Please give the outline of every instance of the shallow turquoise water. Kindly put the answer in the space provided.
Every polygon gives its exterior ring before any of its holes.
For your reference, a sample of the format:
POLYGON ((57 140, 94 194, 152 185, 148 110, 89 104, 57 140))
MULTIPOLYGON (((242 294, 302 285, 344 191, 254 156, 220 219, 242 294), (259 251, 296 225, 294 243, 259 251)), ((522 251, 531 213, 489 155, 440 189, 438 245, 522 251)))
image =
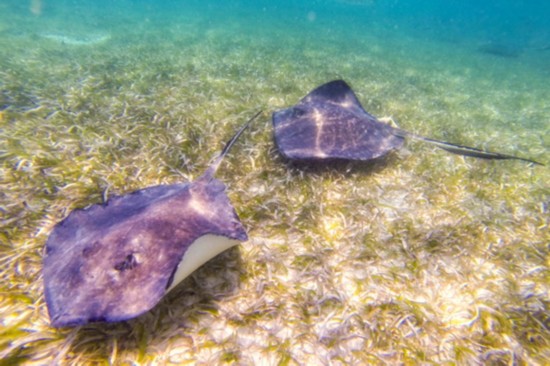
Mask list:
MULTIPOLYGON (((537 312, 547 304, 548 233, 549 181, 547 167, 531 167, 519 161, 491 162, 460 158, 411 143, 379 169, 303 174, 280 163, 272 144, 269 112, 292 105, 317 85, 342 77, 353 87, 366 110, 377 116, 392 116, 403 129, 434 138, 529 158, 549 164, 550 138, 550 5, 542 1, 516 2, 437 1, 359 0, 290 1, 104 1, 2 0, 0 4, 0 154, 2 184, 0 246, 3 263, 0 270, 7 293, 23 294, 36 306, 23 321, 11 315, 15 337, 24 334, 43 340, 35 334, 48 325, 40 278, 43 246, 52 227, 71 211, 144 186, 195 179, 238 126, 261 108, 264 112, 228 156, 219 174, 252 239, 242 247, 243 267, 234 276, 246 274, 240 285, 244 297, 283 298, 277 310, 270 305, 248 313, 251 327, 274 314, 285 320, 291 307, 296 311, 288 340, 308 334, 314 351, 341 347, 314 334, 315 326, 332 316, 332 298, 316 318, 304 310, 300 284, 318 280, 318 267, 328 274, 345 271, 347 276, 329 276, 322 281, 335 281, 335 291, 349 291, 351 282, 359 288, 339 312, 345 315, 351 308, 367 320, 387 325, 376 345, 360 344, 358 348, 384 356, 392 346, 407 355, 409 341, 435 363, 454 362, 441 345, 476 349, 477 364, 487 360, 478 348, 487 343, 487 354, 503 348, 501 363, 529 360, 517 347, 520 343, 534 359, 547 345, 546 311, 537 312), (426 327, 417 338, 395 336, 393 325, 416 318, 426 327), (495 321, 485 321, 478 309, 495 308, 495 321), (410 318, 410 304, 421 304, 426 317, 417 312, 410 318), (365 268, 375 274, 372 279, 362 273, 365 268), (507 325, 487 332, 496 323, 507 325), (520 298, 515 289, 526 287, 520 298), (541 287, 531 293, 532 282, 541 287)), ((128 329, 115 335, 90 336, 91 342, 73 342, 76 355, 81 348, 103 360, 97 346, 106 347, 116 360, 117 339, 123 359, 138 353, 128 329)), ((63 357, 74 337, 59 332, 59 338, 29 347, 21 341, 23 352, 52 358, 63 357)), ((149 353, 169 351, 172 346, 155 344, 172 337, 182 345, 181 328, 171 334, 173 320, 167 317, 167 326, 149 337, 154 341, 149 353)), ((174 313, 179 320, 188 316, 189 304, 173 297, 152 314, 174 313)), ((230 315, 241 312, 237 297, 224 300, 225 316, 215 317, 237 328, 230 315)), ((199 340, 204 334, 202 325, 185 325, 185 333, 199 340)), ((324 291, 307 290, 313 305, 324 291)), ((13 314, 26 306, 13 295, 13 314)), ((195 349, 186 345, 187 352, 209 350, 200 340, 195 349)), ((144 330, 157 326, 143 318, 144 330)), ((300 357, 300 344, 288 348, 300 357)), ((200 304, 192 308, 202 316, 203 309, 200 304)), ((359 329, 362 339, 371 335, 359 329)))
MULTIPOLYGON (((359 1, 355 0, 295 1, 122 1, 53 1, 44 0, 20 1, 8 0, 0 4, 0 40, 3 44, 5 73, 21 67, 20 61, 33 56, 32 47, 58 48, 57 60, 94 52, 94 48, 101 46, 104 52, 119 52, 140 45, 151 45, 156 56, 170 61, 198 57, 193 52, 199 46, 210 49, 214 58, 211 63, 223 65, 223 56, 237 50, 248 53, 261 63, 258 77, 270 78, 279 69, 300 74, 323 73, 315 78, 317 83, 336 77, 343 77, 355 87, 370 81, 408 84, 411 71, 418 80, 428 80, 435 73, 441 74, 438 83, 453 83, 453 77, 462 77, 465 84, 472 80, 486 79, 492 90, 501 90, 505 93, 512 89, 538 100, 547 98, 550 70, 550 6, 541 1, 524 2, 504 1, 479 5, 476 1, 359 1), (395 79, 387 80, 386 74, 395 74, 395 79), (160 43, 164 46, 162 50, 154 49, 160 43), (17 46, 24 43, 24 50, 17 46)), ((4 91, 1 108, 6 108, 19 98, 4 91)), ((303 93, 316 85, 304 79, 304 85, 296 85, 303 93)), ((40 94, 40 87, 33 88, 33 80, 27 80, 25 88, 37 89, 34 94, 40 94)), ((31 66, 43 61, 45 67, 56 67, 43 58, 31 66)), ((417 97, 431 97, 427 91, 417 97)), ((536 125, 541 120, 529 120, 536 125)), ((384 111, 392 115, 396 111, 384 111)))
POLYGON ((75 121, 110 119, 126 110, 119 105, 128 105, 145 112, 140 118, 150 118, 157 113, 167 118, 181 119, 192 114, 198 119, 217 120, 243 112, 262 108, 268 112, 289 106, 315 87, 332 79, 342 78, 352 85, 366 109, 376 116, 392 116, 404 128, 436 138, 543 160, 549 145, 550 87, 550 6, 540 2, 525 4, 509 1, 480 5, 473 1, 378 1, 370 0, 278 1, 61 1, 33 0, 22 2, 12 0, 0 4, 0 47, 4 54, 0 61, 0 109, 9 114, 44 108, 46 118, 66 109, 79 114, 75 121), (191 109, 180 106, 198 105, 191 109))

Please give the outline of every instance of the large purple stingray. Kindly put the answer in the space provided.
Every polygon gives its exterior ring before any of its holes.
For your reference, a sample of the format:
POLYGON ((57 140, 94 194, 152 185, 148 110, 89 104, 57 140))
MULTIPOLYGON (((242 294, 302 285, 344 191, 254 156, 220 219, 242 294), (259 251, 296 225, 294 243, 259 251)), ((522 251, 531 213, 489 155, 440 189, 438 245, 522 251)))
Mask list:
POLYGON ((274 136, 276 144, 281 154, 287 159, 297 161, 315 161, 336 160, 366 161, 378 158, 402 146, 406 137, 417 139, 434 145, 452 153, 479 158, 492 159, 515 159, 541 165, 539 162, 515 156, 492 152, 423 137, 391 126, 380 121, 375 117, 364 110, 354 93, 347 83, 341 80, 335 80, 318 87, 311 92, 295 105, 289 108, 273 113, 274 136))
POLYGON ((240 135, 258 113, 235 134, 205 173, 194 182, 154 186, 109 199, 105 204, 97 204, 84 209, 74 211, 65 219, 55 226, 46 244, 43 272, 44 277, 46 301, 52 325, 58 327, 79 325, 99 321, 113 322, 133 318, 151 309, 174 286, 198 267, 217 254, 241 241, 247 240, 247 235, 225 192, 225 185, 213 177, 222 159, 240 135))

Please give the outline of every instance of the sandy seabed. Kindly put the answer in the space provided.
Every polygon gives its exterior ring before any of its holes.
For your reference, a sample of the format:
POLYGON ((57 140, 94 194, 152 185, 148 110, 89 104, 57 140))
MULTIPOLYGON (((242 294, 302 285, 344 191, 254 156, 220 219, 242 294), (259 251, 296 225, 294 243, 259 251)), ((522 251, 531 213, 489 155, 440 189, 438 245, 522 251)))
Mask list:
MULTIPOLYGON (((5 57, 0 58, 0 277, 0 356, 2 364, 309 364, 547 364, 550 360, 549 268, 550 264, 550 169, 514 161, 489 161, 461 158, 412 141, 405 148, 374 164, 301 169, 283 162, 272 143, 271 111, 292 105, 317 85, 341 77, 351 84, 367 111, 377 116, 392 116, 404 129, 443 140, 528 157, 548 164, 550 87, 546 81, 550 70, 536 60, 549 55, 532 50, 513 58, 478 52, 475 44, 426 41, 375 25, 367 32, 344 33, 315 23, 288 25, 206 21, 196 16, 164 22, 144 18, 94 30, 96 35, 111 35, 99 42, 73 37, 87 27, 79 24, 77 33, 56 33, 23 18, 4 16, 0 28, 0 46, 5 57), (74 210, 146 186, 196 179, 238 126, 261 108, 264 112, 242 137, 223 164, 217 177, 228 185, 228 193, 251 239, 211 260, 182 283, 151 311, 131 321, 113 324, 94 324, 68 329, 51 329, 43 294, 41 269, 44 244, 54 225, 74 210), (45 33, 66 39, 43 39, 45 33)), ((49 29, 61 28, 50 20, 49 29)))

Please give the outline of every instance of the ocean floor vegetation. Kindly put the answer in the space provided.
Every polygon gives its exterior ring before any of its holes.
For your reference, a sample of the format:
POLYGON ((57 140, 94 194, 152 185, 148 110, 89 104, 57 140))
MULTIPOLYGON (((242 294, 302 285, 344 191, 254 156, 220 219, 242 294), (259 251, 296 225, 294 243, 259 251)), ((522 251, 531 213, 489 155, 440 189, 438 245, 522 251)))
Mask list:
POLYGON ((487 57, 468 46, 410 38, 382 25, 369 24, 369 31, 339 31, 320 15, 313 21, 258 26, 258 22, 210 21, 196 17, 128 22, 101 28, 110 39, 88 38, 86 47, 59 47, 84 40, 68 33, 48 33, 62 38, 47 39, 32 22, 17 28, 5 18, 0 29, 0 233, 0 365, 64 364, 163 365, 202 364, 336 365, 373 364, 543 365, 550 363, 550 168, 516 161, 487 161, 455 156, 412 141, 399 151, 375 163, 325 167, 296 167, 279 157, 272 141, 271 112, 292 105, 315 86, 339 77, 350 83, 367 111, 378 116, 392 116, 403 129, 443 140, 526 157, 549 164, 550 124, 548 69, 531 66, 526 52, 514 57, 487 57), (217 173, 248 232, 249 240, 211 260, 179 285, 149 313, 127 322, 59 329, 51 328, 43 295, 42 270, 43 246, 54 225, 74 210, 147 186, 195 180, 233 132, 260 108, 264 112, 241 137, 217 173))

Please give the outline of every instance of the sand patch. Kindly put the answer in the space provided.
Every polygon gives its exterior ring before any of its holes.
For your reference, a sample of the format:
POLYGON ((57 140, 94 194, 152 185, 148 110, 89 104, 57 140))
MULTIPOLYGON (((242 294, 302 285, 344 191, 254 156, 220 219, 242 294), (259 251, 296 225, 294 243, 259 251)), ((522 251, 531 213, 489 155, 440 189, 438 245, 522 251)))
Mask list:
POLYGON ((41 33, 40 37, 68 45, 81 46, 93 45, 107 41, 111 38, 110 34, 104 33, 91 34, 83 35, 71 35, 59 33, 41 33))

